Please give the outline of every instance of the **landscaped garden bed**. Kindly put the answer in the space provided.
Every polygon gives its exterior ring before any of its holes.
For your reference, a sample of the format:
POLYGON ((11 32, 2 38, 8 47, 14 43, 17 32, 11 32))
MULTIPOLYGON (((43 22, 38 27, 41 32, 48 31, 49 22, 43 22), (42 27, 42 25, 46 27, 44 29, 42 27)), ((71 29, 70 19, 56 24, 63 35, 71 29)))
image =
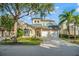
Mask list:
POLYGON ((79 44, 79 38, 75 39, 70 38, 70 39, 65 38, 61 38, 61 39, 71 43, 78 44, 79 44))
POLYGON ((70 42, 72 43, 79 44, 79 39, 75 39, 77 40, 71 40, 70 42))
POLYGON ((19 37, 18 39, 17 37, 17 42, 15 43, 10 39, 5 39, 0 42, 0 44, 5 45, 38 45, 43 41, 39 39, 41 38, 25 38, 19 37))

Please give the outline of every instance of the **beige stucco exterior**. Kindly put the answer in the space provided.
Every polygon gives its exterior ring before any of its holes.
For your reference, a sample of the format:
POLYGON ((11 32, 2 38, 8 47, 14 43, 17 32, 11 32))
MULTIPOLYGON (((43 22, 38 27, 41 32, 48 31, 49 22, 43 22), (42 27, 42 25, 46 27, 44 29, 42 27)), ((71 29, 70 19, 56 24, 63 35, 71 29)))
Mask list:
MULTIPOLYGON (((13 32, 12 30, 10 34, 12 35, 10 36, 14 35, 14 33, 18 30, 16 29, 20 28, 24 30, 24 35, 21 37, 45 37, 50 33, 51 34, 56 31, 58 31, 54 29, 50 29, 46 26, 48 26, 48 24, 52 24, 56 23, 52 20, 38 19, 40 18, 36 19, 38 18, 32 20, 32 24, 25 23, 21 21, 19 21, 17 22, 17 26, 15 26, 13 32)), ((4 37, 5 36, 9 34, 8 33, 7 31, 4 31, 4 35, 5 33, 4 37)), ((1 34, 1 30, 0 32, 1 34)))
POLYGON ((29 24, 22 22, 20 22, 19 26, 18 24, 18 28, 25 29, 29 29, 30 31, 30 35, 29 36, 25 36, 25 35, 22 37, 44 37, 42 36, 46 35, 47 37, 48 33, 52 33, 58 30, 50 29, 49 29, 46 27, 47 23, 54 23, 54 21, 50 20, 42 20, 38 18, 39 19, 34 19, 32 20, 32 24, 31 25, 29 24), (37 26, 37 25, 41 25, 42 26, 37 26), (43 33, 47 33, 47 36, 46 34, 43 33), (36 26, 31 26, 34 25, 36 26))
POLYGON ((35 32, 34 28, 26 23, 20 23, 18 26, 18 28, 25 29, 29 29, 30 31, 29 35, 30 34, 29 36, 22 36, 25 37, 30 37, 35 36, 35 32))

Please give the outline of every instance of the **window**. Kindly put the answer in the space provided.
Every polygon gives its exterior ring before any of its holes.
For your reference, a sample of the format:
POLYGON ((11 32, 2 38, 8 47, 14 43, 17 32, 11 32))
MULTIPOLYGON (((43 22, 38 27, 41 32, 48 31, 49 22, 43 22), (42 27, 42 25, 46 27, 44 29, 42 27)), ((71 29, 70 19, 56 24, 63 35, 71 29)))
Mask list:
POLYGON ((35 20, 34 23, 39 23, 39 21, 35 20))
POLYGON ((28 29, 24 29, 24 34, 25 36, 29 36, 30 34, 30 30, 28 29))
POLYGON ((34 21, 35 23, 37 22, 35 21, 34 21))
POLYGON ((38 23, 40 22, 38 21, 37 21, 38 23))

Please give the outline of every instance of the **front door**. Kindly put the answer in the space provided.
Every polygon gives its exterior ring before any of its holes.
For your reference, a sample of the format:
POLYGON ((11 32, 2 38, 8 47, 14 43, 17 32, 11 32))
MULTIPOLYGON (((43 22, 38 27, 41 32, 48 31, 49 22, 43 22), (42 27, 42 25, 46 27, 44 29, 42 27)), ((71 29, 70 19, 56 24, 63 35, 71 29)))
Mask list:
POLYGON ((36 35, 37 37, 41 37, 41 31, 36 31, 36 35))

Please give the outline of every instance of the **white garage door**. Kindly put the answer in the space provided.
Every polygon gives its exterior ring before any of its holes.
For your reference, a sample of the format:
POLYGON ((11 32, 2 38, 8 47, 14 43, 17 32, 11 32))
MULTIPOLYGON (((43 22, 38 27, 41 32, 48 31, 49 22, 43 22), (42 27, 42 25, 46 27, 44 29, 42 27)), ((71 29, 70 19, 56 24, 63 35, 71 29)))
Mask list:
POLYGON ((41 35, 43 36, 41 37, 47 37, 48 33, 48 31, 42 31, 41 35))

